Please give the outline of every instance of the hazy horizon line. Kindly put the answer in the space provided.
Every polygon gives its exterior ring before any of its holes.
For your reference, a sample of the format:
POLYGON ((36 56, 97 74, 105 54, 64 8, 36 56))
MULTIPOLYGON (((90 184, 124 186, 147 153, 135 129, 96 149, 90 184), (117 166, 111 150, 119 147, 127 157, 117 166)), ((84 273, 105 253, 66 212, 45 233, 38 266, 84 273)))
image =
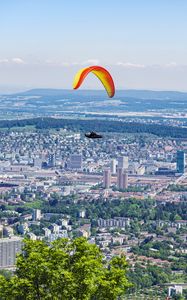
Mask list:
MULTIPOLYGON (((74 90, 72 89, 57 88, 49 87, 39 87, 23 88, 9 88, 12 89, 12 90, 8 91, 8 88, 4 87, 3 89, 7 89, 7 91, 3 92, 0 87, 0 95, 8 95, 27 92, 34 90, 56 90, 63 91, 74 92, 74 90), (15 89, 15 92, 14 90, 15 89)), ((149 89, 133 88, 129 88, 125 89, 121 88, 117 88, 119 89, 116 89, 116 94, 119 90, 119 92, 124 91, 135 91, 160 92, 172 92, 183 93, 187 93, 187 90, 179 90, 173 89, 175 90, 165 89, 149 89)), ((82 90, 82 92, 91 91, 100 92, 104 92, 104 90, 102 89, 94 88, 96 89, 90 88, 81 88, 83 89, 76 91, 80 93, 82 90)))

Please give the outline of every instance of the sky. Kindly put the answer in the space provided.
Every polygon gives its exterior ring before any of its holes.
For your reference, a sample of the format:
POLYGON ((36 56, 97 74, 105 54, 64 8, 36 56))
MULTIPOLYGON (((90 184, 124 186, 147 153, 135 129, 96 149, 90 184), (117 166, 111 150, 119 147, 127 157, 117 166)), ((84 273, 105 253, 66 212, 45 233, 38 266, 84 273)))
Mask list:
MULTIPOLYGON (((112 74, 117 89, 142 89, 187 91, 187 40, 186 36, 187 20, 186 16, 187 10, 187 0, 181 0, 47 0, 0 0, 0 92, 10 92, 35 88, 54 88, 71 89, 74 76, 79 69, 92 65, 101 65, 107 68, 112 74)), ((82 88, 89 89, 102 89, 101 84, 93 75, 89 75, 82 88)))

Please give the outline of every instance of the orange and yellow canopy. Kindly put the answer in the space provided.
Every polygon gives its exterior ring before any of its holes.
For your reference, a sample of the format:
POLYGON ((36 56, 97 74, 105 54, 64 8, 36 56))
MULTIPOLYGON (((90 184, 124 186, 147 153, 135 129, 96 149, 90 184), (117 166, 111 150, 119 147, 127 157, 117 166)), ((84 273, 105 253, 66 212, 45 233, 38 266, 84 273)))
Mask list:
POLYGON ((108 94, 108 95, 111 99, 114 95, 115 93, 115 88, 114 83, 112 77, 108 71, 104 68, 99 66, 89 66, 91 67, 84 68, 78 71, 74 79, 73 86, 74 89, 78 89, 80 87, 84 80, 90 72, 97 76, 99 80, 100 80, 108 94))

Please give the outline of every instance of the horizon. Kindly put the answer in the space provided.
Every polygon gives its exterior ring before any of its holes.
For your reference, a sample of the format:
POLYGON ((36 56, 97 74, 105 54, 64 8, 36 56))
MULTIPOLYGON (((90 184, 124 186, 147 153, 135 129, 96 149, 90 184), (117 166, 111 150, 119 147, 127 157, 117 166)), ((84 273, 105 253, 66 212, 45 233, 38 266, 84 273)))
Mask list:
MULTIPOLYGON (((54 88, 46 87, 48 88, 42 87, 38 87, 34 88, 34 87, 30 89, 23 89, 13 92, 2 92, 0 89, 0 95, 9 95, 20 94, 28 92, 37 90, 40 91, 48 90, 50 91, 54 90, 55 91, 62 91, 66 92, 75 93, 75 91, 72 89, 54 88)), ((149 89, 138 89, 134 88, 132 89, 118 89, 116 90, 116 94, 119 92, 126 92, 131 91, 144 92, 163 93, 161 92, 168 93, 182 93, 187 94, 187 90, 166 90, 162 89, 164 90, 157 89, 159 90, 149 89)), ((104 91, 102 88, 98 89, 87 89, 83 88, 77 92, 77 90, 76 93, 87 92, 100 92, 104 93, 104 91)))

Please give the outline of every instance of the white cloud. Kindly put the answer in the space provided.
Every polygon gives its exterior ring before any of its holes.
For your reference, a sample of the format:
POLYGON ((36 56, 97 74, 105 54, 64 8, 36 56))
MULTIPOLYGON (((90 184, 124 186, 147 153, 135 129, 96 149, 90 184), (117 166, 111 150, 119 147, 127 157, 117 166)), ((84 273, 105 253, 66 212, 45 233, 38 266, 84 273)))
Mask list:
POLYGON ((0 59, 0 64, 5 64, 9 62, 9 60, 7 59, 0 59))
POLYGON ((160 64, 147 64, 149 65, 142 64, 138 64, 127 62, 117 62, 116 65, 119 66, 126 68, 133 69, 142 69, 146 68, 151 69, 160 69, 177 68, 186 68, 187 66, 187 64, 179 64, 175 62, 172 62, 160 64))
POLYGON ((44 64, 51 66, 60 66, 65 67, 80 66, 97 65, 100 63, 99 59, 90 59, 80 62, 76 61, 72 62, 68 62, 64 61, 66 62, 51 60, 52 59, 48 59, 44 61, 44 64))
POLYGON ((147 67, 143 64, 138 64, 127 62, 117 62, 117 65, 120 66, 127 68, 142 68, 140 69, 147 67))
MULTIPOLYGON (((68 67, 70 68, 74 66, 80 67, 83 66, 85 67, 93 65, 98 65, 102 64, 100 60, 96 58, 91 58, 84 61, 72 61, 72 62, 56 60, 51 59, 31 61, 26 61, 20 57, 15 57, 11 58, 0 58, 0 64, 1 66, 10 65, 28 65, 26 66, 35 65, 39 66, 60 67, 68 67)), ((179 64, 175 62, 172 61, 168 63, 158 64, 146 64, 127 62, 120 61, 113 64, 105 62, 105 65, 107 65, 111 67, 114 66, 122 67, 122 68, 131 70, 156 69, 180 69, 187 68, 187 64, 179 64)))
POLYGON ((69 66, 71 65, 67 62, 56 61, 54 60, 48 59, 43 62, 38 63, 38 64, 42 65, 55 66, 53 67, 57 66, 55 67, 64 66, 69 66))
POLYGON ((186 69, 187 65, 187 64, 179 64, 175 62, 169 62, 171 63, 159 64, 147 65, 148 68, 157 69, 186 69))
POLYGON ((66 67, 71 65, 67 62, 61 62, 60 64, 61 66, 65 66, 66 67))
POLYGON ((171 63, 165 64, 165 67, 169 68, 172 67, 178 67, 179 65, 175 62, 169 62, 171 63))
POLYGON ((14 58, 8 58, 10 59, 4 58, 0 59, 0 64, 10 64, 8 65, 15 64, 25 64, 24 60, 20 58, 16 57, 14 58))
POLYGON ((16 57, 17 58, 12 58, 11 61, 12 63, 19 64, 24 64, 25 63, 23 59, 16 57))
POLYGON ((81 63, 79 64, 84 65, 98 65, 100 63, 99 59, 89 59, 85 61, 84 61, 81 63))

